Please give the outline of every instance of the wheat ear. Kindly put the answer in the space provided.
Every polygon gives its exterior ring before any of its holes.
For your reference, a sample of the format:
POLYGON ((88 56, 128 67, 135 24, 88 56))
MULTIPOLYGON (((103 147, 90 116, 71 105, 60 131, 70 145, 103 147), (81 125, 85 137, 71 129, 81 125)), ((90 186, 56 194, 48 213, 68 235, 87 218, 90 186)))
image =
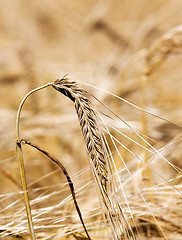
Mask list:
MULTIPOLYGON (((79 87, 75 81, 71 81, 64 77, 61 79, 57 79, 52 85, 53 89, 54 88, 69 98, 73 101, 77 113, 83 136, 87 150, 93 175, 98 187, 100 193, 101 199, 101 204, 104 208, 103 213, 104 216, 107 215, 107 221, 109 222, 113 235, 113 239, 118 240, 122 238, 123 233, 126 239, 130 239, 129 232, 126 227, 130 225, 129 224, 125 216, 117 198, 115 198, 116 192, 115 186, 113 182, 112 168, 109 160, 107 148, 108 146, 105 144, 106 138, 102 135, 99 123, 99 118, 96 113, 93 109, 90 101, 87 97, 87 91, 79 87), (108 172, 111 177, 110 179, 108 176, 108 172)), ((131 238, 135 239, 134 234, 131 238)))
POLYGON ((145 57, 146 61, 147 69, 147 75, 151 75, 155 70, 157 68, 165 61, 170 54, 182 48, 182 25, 178 25, 177 27, 173 28, 165 34, 154 44, 149 48, 145 57))
POLYGON ((91 104, 90 100, 86 97, 87 91, 78 87, 77 83, 75 81, 71 81, 64 77, 61 79, 56 80, 52 86, 53 87, 68 97, 74 102, 76 111, 77 113, 81 128, 82 132, 89 156, 90 157, 99 177, 99 179, 104 190, 106 194, 107 192, 107 174, 106 163, 104 153, 103 145, 99 134, 99 130, 98 125, 96 121, 96 115, 91 106, 91 104))

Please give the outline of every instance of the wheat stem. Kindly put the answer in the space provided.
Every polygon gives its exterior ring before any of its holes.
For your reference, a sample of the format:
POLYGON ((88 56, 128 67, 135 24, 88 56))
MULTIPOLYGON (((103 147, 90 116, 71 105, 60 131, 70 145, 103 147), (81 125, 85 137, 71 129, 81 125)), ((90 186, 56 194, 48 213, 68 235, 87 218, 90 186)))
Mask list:
POLYGON ((25 171, 24 163, 23 158, 21 143, 22 142, 18 141, 16 143, 17 148, 17 152, 19 165, 21 178, 23 191, 25 204, 26 211, 28 220, 29 230, 30 236, 32 240, 34 240, 36 239, 35 236, 33 223, 32 218, 30 202, 29 198, 27 185, 25 171))
POLYGON ((20 104, 19 107, 17 114, 16 123, 16 139, 17 153, 20 171, 22 185, 24 197, 26 211, 28 220, 29 230, 30 236, 32 240, 36 240, 35 236, 33 223, 32 218, 30 202, 28 192, 26 177, 22 151, 21 142, 19 136, 20 116, 22 108, 27 98, 33 93, 37 91, 52 85, 52 83, 48 83, 48 84, 42 86, 34 89, 28 93, 27 94, 23 99, 20 104))
POLYGON ((24 139, 22 139, 21 142, 26 144, 36 149, 41 152, 45 155, 52 161, 58 165, 60 167, 68 182, 73 199, 75 206, 76 210, 78 214, 83 227, 87 236, 89 240, 91 240, 91 239, 88 233, 82 217, 82 215, 77 202, 75 192, 73 183, 66 169, 60 161, 51 155, 51 154, 32 143, 31 142, 24 139))

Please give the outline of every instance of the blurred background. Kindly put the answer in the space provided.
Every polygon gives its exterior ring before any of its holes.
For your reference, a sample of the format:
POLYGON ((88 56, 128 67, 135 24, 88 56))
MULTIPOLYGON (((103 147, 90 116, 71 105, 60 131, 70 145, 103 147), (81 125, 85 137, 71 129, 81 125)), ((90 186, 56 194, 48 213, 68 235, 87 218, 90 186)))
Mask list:
MULTIPOLYGON (((181 66, 182 58, 182 0, 155 0, 151 1, 141 0, 136 1, 126 0, 85 1, 81 0, 60 1, 56 0, 33 1, 15 0, 0 0, 0 209, 1 213, 0 228, 0 239, 13 239, 20 237, 28 240, 28 233, 15 147, 15 120, 18 107, 25 94, 34 88, 55 80, 68 74, 68 78, 84 83, 88 83, 115 94, 145 109, 176 123, 182 123, 182 70, 181 66)), ((62 161, 72 177, 76 189, 83 187, 78 197, 86 222, 91 228, 93 222, 98 221, 102 230, 102 217, 96 215, 100 206, 92 183, 92 179, 78 121, 71 102, 63 96, 48 88, 33 95, 28 99, 23 109, 21 120, 21 137, 31 140, 41 146, 62 161)), ((24 153, 27 181, 29 186, 36 229, 37 239, 52 239, 57 236, 57 239, 66 239, 65 235, 69 235, 70 239, 85 239, 79 231, 77 235, 71 233, 76 229, 82 229, 71 199, 68 186, 64 177, 56 166, 43 156, 25 145, 24 153)), ((157 143, 152 143, 155 148, 171 145, 170 150, 165 153, 173 164, 181 168, 181 128, 164 121, 142 115, 139 110, 131 108, 126 104, 113 98, 107 93, 81 84, 108 106, 138 130, 156 139, 157 143)), ((176 239, 180 239, 182 231, 180 224, 181 215, 176 214, 174 205, 171 214, 166 220, 160 219, 162 225, 168 224, 167 233, 169 238, 175 234, 176 239)), ((169 168, 168 164, 157 163, 154 167, 166 169, 163 175, 167 180, 179 176, 176 170, 169 168)), ((148 240, 154 236, 163 239, 154 227, 149 231, 143 230, 145 236, 148 240)), ((112 239, 106 238, 105 231, 100 230, 93 233, 96 239, 112 239)), ((123 143, 133 149, 132 143, 127 141, 123 143)), ((180 184, 179 178, 174 184, 180 184)), ((129 193, 132 186, 128 186, 129 193)), ((158 179, 158 184, 163 181, 158 179)), ((141 153, 136 149, 137 154, 141 153)))

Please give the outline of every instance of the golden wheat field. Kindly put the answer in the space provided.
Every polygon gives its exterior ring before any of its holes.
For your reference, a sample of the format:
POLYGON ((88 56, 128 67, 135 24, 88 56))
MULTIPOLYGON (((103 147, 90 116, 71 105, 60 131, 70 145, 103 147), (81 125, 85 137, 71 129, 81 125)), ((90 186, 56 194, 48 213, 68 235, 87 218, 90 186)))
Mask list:
POLYGON ((0 239, 7 240, 15 239, 60 240, 82 240, 86 239, 99 240, 123 240, 128 239, 182 240, 182 12, 182 1, 178 0, 122 0, 78 1, 48 0, 41 1, 7 0, 0 0, 0 208, 0 239), (17 121, 18 107, 26 94, 35 88, 39 88, 28 96, 22 107, 17 121), (26 181, 19 166, 23 158, 26 181), (32 207, 27 216, 28 205, 32 207))

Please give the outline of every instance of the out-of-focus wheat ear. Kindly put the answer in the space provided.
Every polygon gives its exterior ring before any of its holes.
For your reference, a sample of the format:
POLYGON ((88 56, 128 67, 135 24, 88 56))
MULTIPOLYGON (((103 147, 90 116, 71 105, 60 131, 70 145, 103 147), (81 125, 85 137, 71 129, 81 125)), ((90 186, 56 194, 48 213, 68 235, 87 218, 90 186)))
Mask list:
POLYGON ((36 239, 35 236, 33 223, 32 218, 30 202, 28 192, 26 177, 24 163, 23 159, 23 155, 19 132, 20 132, 19 128, 20 122, 20 117, 22 108, 27 98, 32 94, 37 91, 52 85, 52 83, 48 83, 48 84, 42 86, 35 89, 34 89, 28 93, 27 94, 23 99, 19 106, 18 113, 17 111, 16 126, 16 141, 17 157, 19 164, 21 179, 24 197, 25 205, 27 216, 29 228, 29 231, 31 239, 34 240, 36 239))
POLYGON ((77 213, 78 213, 81 223, 84 229, 88 239, 91 240, 91 239, 87 231, 86 227, 84 223, 80 209, 77 202, 75 192, 73 183, 70 176, 69 175, 66 169, 60 161, 54 157, 49 153, 36 145, 32 143, 31 142, 24 139, 22 139, 21 142, 26 144, 36 149, 48 157, 49 159, 55 163, 60 167, 68 182, 73 199, 77 213))
POLYGON ((154 44, 149 48, 145 57, 147 66, 147 75, 151 75, 155 70, 157 68, 161 65, 170 54, 177 50, 182 48, 182 25, 180 25, 172 29, 165 34, 154 44))

